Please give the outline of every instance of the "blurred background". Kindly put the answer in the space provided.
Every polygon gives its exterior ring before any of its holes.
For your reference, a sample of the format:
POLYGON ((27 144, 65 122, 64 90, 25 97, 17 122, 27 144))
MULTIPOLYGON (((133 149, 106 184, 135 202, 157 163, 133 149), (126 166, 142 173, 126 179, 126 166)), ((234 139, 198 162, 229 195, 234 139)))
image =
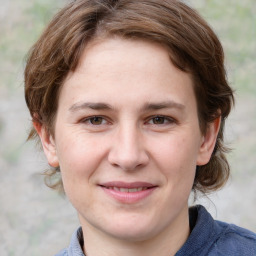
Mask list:
MULTIPOLYGON (((67 0, 0 0, 0 252, 1 256, 18 256, 22 255, 37 256, 53 255, 68 245, 71 235, 79 224, 76 213, 66 198, 44 186, 42 172, 48 166, 42 154, 36 150, 32 142, 25 142, 30 125, 30 118, 25 103, 23 93, 23 75, 26 53, 38 37, 45 25, 57 10, 67 2, 67 0)), ((211 25, 217 33, 223 44, 226 54, 226 67, 230 83, 236 91, 236 106, 227 123, 226 137, 229 145, 234 150, 228 155, 232 168, 232 177, 224 189, 213 195, 199 199, 198 203, 203 203, 211 212, 214 218, 237 224, 256 232, 256 74, 256 0, 192 0, 187 2, 194 6, 211 25)))

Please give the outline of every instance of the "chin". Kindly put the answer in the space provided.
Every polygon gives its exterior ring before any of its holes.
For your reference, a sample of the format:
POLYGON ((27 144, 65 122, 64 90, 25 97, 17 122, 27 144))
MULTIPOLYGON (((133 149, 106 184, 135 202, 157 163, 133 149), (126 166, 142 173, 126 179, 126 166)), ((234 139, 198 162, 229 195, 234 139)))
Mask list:
POLYGON ((147 240, 153 237, 157 231, 156 226, 155 229, 151 222, 147 223, 143 221, 139 220, 133 222, 129 221, 125 220, 127 221, 117 223, 113 223, 113 226, 108 228, 107 231, 105 228, 105 232, 112 236, 113 238, 126 241, 133 242, 139 242, 147 240))
POLYGON ((129 242, 140 242, 148 240, 154 235, 150 233, 152 232, 148 232, 148 230, 134 230, 133 227, 131 227, 127 230, 120 230, 113 232, 112 233, 112 238, 113 236, 116 240, 117 239, 129 242))

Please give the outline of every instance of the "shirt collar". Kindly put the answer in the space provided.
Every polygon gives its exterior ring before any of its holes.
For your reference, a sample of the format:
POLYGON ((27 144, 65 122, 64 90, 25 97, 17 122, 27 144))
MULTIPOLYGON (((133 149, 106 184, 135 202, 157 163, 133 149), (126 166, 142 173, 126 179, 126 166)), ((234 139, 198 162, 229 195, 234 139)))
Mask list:
POLYGON ((195 252, 202 251, 200 250, 204 247, 210 247, 211 245, 215 240, 215 236, 217 236, 220 231, 216 225, 214 220, 204 207, 200 205, 197 205, 192 207, 189 210, 190 224, 193 228, 190 235, 185 243, 181 248, 175 255, 176 256, 191 255, 200 255, 195 252))

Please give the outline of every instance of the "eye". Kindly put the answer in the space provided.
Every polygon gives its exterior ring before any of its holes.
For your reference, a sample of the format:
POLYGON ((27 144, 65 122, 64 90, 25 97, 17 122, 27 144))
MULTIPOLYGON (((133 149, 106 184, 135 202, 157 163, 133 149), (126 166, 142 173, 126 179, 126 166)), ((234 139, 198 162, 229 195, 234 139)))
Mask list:
POLYGON ((158 125, 170 124, 175 122, 175 120, 174 119, 170 117, 162 116, 158 115, 160 116, 155 116, 150 118, 148 122, 149 124, 158 125))
POLYGON ((94 117, 89 117, 85 119, 82 120, 83 123, 86 123, 90 125, 94 125, 96 126, 106 124, 107 122, 103 117, 99 116, 92 116, 94 117))
POLYGON ((164 124, 166 120, 165 117, 159 116, 152 118, 152 122, 155 124, 164 124))

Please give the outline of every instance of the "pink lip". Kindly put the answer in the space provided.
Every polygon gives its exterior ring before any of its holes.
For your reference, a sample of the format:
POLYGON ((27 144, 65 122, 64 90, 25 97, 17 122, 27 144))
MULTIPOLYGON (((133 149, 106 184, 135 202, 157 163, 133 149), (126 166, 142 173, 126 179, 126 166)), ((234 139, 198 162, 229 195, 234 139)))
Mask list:
POLYGON ((152 187, 156 187, 156 185, 150 184, 152 183, 137 181, 139 182, 131 182, 127 183, 129 182, 115 181, 110 181, 112 182, 108 182, 100 184, 101 186, 106 187, 111 187, 126 188, 130 189, 131 188, 146 187, 150 188, 152 187))
POLYGON ((100 185, 100 186, 106 194, 110 196, 116 200, 122 203, 126 203, 130 204, 135 203, 144 199, 151 195, 153 191, 157 188, 157 186, 150 183, 144 182, 133 182, 129 183, 120 181, 111 181, 113 182, 108 182, 101 184, 100 185), (117 188, 133 189, 138 188, 148 188, 145 190, 138 191, 132 192, 125 192, 113 189, 114 187, 117 188))

